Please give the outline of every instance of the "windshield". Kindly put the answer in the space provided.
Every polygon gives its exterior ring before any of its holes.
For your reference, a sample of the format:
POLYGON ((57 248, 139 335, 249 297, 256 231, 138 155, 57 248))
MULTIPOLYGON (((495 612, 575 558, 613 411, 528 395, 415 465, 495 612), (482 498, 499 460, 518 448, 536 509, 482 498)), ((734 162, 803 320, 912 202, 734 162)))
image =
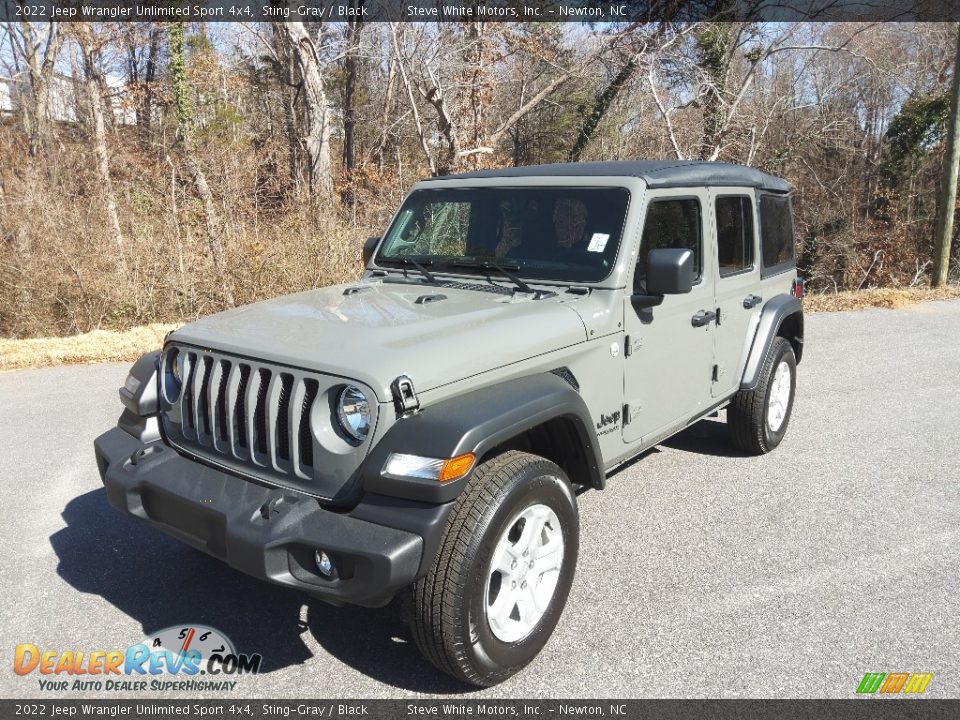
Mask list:
POLYGON ((613 268, 621 238, 630 194, 624 188, 514 187, 509 188, 461 188, 418 190, 409 196, 390 229, 376 257, 377 264, 388 267, 392 265, 408 267, 411 260, 436 272, 446 269, 458 273, 514 271, 523 278, 577 282, 595 282, 604 279, 613 268))

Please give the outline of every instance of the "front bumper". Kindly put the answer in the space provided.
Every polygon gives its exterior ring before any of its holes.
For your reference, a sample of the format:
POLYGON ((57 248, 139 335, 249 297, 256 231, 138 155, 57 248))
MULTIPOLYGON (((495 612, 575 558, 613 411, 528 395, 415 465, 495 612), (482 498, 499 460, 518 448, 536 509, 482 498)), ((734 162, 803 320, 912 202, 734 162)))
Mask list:
POLYGON ((425 541, 420 535, 323 508, 316 499, 295 492, 262 486, 185 458, 160 441, 146 444, 117 427, 95 439, 96 458, 110 504, 120 511, 141 518, 171 536, 205 552, 254 577, 298 589, 335 604, 349 603, 370 607, 386 605, 398 590, 414 582, 421 570, 425 541), (333 559, 338 575, 333 579, 324 578, 315 567, 314 554, 320 548, 333 559))

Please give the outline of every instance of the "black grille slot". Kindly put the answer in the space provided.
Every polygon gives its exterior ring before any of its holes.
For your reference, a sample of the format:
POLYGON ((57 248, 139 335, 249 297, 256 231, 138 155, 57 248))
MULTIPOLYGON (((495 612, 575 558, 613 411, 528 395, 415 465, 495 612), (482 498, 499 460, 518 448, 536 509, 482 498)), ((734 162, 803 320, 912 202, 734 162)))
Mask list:
POLYGON ((193 353, 189 353, 187 357, 189 368, 186 378, 183 383, 183 391, 182 407, 185 411, 183 414, 183 421, 185 426, 191 429, 196 429, 196 420, 193 410, 193 383, 197 365, 197 356, 193 353))
POLYGON ((280 390, 276 428, 276 448, 277 458, 290 461, 290 441, 288 412, 293 383, 293 376, 283 372, 280 376, 280 390))
POLYGON ((255 450, 262 454, 267 454, 267 410, 266 403, 268 387, 271 373, 268 369, 259 369, 259 378, 260 384, 255 409, 256 436, 255 434, 255 450))
POLYGON ((219 364, 221 375, 216 397, 216 422, 217 432, 220 440, 225 442, 229 440, 229 428, 227 422, 227 404, 226 391, 231 365, 231 363, 225 360, 220 360, 219 364))
POLYGON ((203 368, 203 374, 201 386, 198 399, 198 429, 201 434, 211 434, 211 421, 208 392, 213 361, 211 357, 205 356, 202 358, 203 368))
POLYGON ((241 448, 247 448, 246 400, 246 393, 251 370, 249 365, 239 364, 240 379, 238 384, 237 395, 232 414, 232 419, 234 430, 234 434, 236 445, 241 448))
POLYGON ((319 384, 316 380, 305 379, 305 392, 302 405, 298 432, 299 440, 299 452, 301 465, 313 468, 313 443, 310 425, 310 411, 317 396, 319 384))

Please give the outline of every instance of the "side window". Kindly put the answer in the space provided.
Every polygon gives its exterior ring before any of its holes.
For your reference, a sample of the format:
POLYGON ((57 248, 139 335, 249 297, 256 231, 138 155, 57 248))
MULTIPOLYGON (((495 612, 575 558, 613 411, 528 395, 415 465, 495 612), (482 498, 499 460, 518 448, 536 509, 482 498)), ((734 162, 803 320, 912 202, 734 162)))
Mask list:
POLYGON ((646 277, 647 257, 650 250, 661 248, 688 248, 694 251, 694 261, 695 283, 702 278, 702 226, 700 202, 694 198, 653 200, 648 206, 635 275, 634 285, 637 290, 642 289, 646 277))
POLYGON ((727 196, 717 198, 715 206, 717 235, 717 252, 720 277, 726 277, 751 268, 753 264, 753 239, 754 235, 752 202, 750 198, 745 196, 727 196))
POLYGON ((777 268, 781 266, 792 265, 794 260, 794 245, 791 209, 789 197, 765 194, 760 197, 761 245, 762 260, 764 269, 777 268))

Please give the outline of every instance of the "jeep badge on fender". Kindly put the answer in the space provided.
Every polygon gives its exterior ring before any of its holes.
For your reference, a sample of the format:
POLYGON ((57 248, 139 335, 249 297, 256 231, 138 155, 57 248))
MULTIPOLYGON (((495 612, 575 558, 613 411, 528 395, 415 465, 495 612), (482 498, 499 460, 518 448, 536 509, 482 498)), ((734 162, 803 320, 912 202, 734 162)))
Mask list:
POLYGON ((576 488, 602 488, 616 468, 710 413, 725 407, 732 442, 750 453, 767 453, 781 443, 790 421, 804 332, 788 183, 744 166, 705 162, 646 162, 564 164, 490 170, 423 181, 412 188, 384 235, 364 244, 365 272, 359 281, 278 298, 202 318, 170 334, 161 350, 136 362, 120 394, 124 409, 117 426, 95 440, 96 457, 111 505, 255 577, 303 591, 330 602, 377 607, 404 593, 415 642, 435 667, 481 687, 501 682, 527 665, 546 644, 560 617, 574 578, 580 540, 576 488))

